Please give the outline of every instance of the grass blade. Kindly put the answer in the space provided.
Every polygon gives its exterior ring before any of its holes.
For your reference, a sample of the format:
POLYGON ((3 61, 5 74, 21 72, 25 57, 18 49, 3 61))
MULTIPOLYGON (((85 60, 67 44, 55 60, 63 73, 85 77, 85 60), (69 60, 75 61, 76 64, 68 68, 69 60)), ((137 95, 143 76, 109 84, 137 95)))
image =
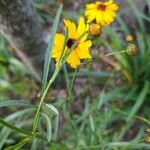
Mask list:
POLYGON ((49 142, 51 140, 52 132, 51 120, 50 119, 46 114, 42 113, 42 115, 45 120, 47 128, 47 141, 49 142))
POLYGON ((45 56, 44 65, 43 79, 42 84, 42 90, 44 91, 46 87, 47 83, 48 76, 50 63, 51 59, 52 50, 54 42, 54 38, 56 33, 59 21, 63 6, 64 5, 60 5, 60 6, 55 17, 55 19, 53 25, 50 39, 48 45, 45 56))
POLYGON ((27 143, 32 140, 33 137, 32 136, 28 136, 30 137, 25 138, 22 140, 20 140, 22 141, 17 144, 13 146, 11 146, 7 148, 3 149, 6 150, 20 150, 22 146, 26 144, 27 143))
POLYGON ((13 106, 28 106, 26 107, 32 106, 33 108, 34 104, 33 106, 32 104, 25 101, 19 100, 0 100, 0 107, 13 106))
POLYGON ((25 135, 32 135, 32 133, 28 131, 18 128, 14 126, 0 118, 0 124, 1 124, 17 132, 21 133, 25 135))
MULTIPOLYGON (((58 111, 53 105, 49 104, 44 104, 42 108, 42 114, 43 114, 47 115, 43 117, 46 119, 47 125, 50 124, 51 119, 54 115, 55 117, 55 122, 54 120, 55 124, 54 138, 56 138, 58 130, 59 118, 59 112, 58 111)), ((47 128, 47 138, 49 142, 51 138, 50 136, 51 136, 50 130, 52 129, 49 129, 48 130, 48 125, 47 128)), ((49 127, 51 128, 51 126, 49 127)))
POLYGON ((52 105, 51 104, 47 104, 45 103, 42 108, 43 110, 47 111, 52 114, 57 115, 59 115, 59 113, 57 109, 52 105))
POLYGON ((150 83, 146 82, 143 88, 143 89, 140 94, 136 102, 131 111, 129 117, 128 115, 127 121, 129 121, 135 114, 143 103, 147 94, 149 90, 149 84, 150 83))

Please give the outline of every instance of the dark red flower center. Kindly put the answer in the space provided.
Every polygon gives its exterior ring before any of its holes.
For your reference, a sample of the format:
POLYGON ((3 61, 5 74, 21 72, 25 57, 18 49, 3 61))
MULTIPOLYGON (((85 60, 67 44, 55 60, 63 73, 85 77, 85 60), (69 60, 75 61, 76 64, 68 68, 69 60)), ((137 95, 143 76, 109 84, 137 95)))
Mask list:
POLYGON ((99 4, 97 8, 99 9, 97 10, 105 11, 106 9, 106 5, 104 4, 99 4))
POLYGON ((72 46, 75 42, 75 40, 70 38, 70 39, 67 40, 67 47, 69 48, 73 47, 72 46))

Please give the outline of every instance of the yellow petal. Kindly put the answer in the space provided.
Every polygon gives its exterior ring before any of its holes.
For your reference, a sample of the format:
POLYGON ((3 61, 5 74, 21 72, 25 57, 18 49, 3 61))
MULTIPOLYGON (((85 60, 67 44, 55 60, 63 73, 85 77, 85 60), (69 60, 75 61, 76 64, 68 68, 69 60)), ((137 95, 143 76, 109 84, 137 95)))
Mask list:
POLYGON ((69 37, 74 39, 75 38, 76 30, 76 25, 72 22, 69 20, 64 20, 64 23, 67 28, 68 26, 69 37))
POLYGON ((96 1, 98 2, 95 2, 96 7, 104 2, 96 1))
POLYGON ((103 19, 103 12, 99 11, 98 11, 96 15, 96 21, 98 24, 102 24, 101 23, 103 19))
POLYGON ((107 6, 112 4, 113 2, 113 0, 110 0, 104 3, 106 6, 107 6))
POLYGON ((107 7, 109 8, 106 9, 109 9, 113 11, 117 11, 119 8, 120 7, 116 4, 113 4, 107 7))
MULTIPOLYGON (((80 42, 84 42, 87 38, 88 37, 88 33, 86 33, 82 38, 80 41, 80 42)), ((85 31, 88 31, 89 29, 89 25, 87 23, 85 31)))
POLYGON ((76 68, 80 65, 80 60, 75 50, 73 50, 70 55, 69 55, 67 59, 67 63, 73 68, 75 69, 76 68))
POLYGON ((89 4, 86 4, 86 9, 92 9, 96 8, 96 5, 93 3, 89 4))
POLYGON ((79 38, 85 31, 85 22, 83 17, 80 17, 80 18, 77 30, 76 38, 79 38))
MULTIPOLYGON (((77 29, 76 38, 77 39, 85 32, 89 30, 89 25, 87 25, 89 24, 85 25, 85 21, 83 17, 80 17, 79 24, 77 29)), ((88 34, 85 34, 80 41, 85 41, 87 38, 88 34)))
MULTIPOLYGON (((50 57, 55 58, 55 59, 57 63, 59 59, 60 59, 63 47, 64 41, 65 38, 63 34, 57 33, 56 33, 55 37, 54 44, 52 52, 52 56, 50 57)), ((67 47, 66 46, 64 53, 67 51, 67 47)))
POLYGON ((92 43, 90 40, 87 41, 79 43, 75 50, 76 51, 78 56, 80 59, 84 59, 91 58, 91 56, 89 52, 89 48, 91 47, 92 43))
POLYGON ((56 33, 54 42, 54 46, 52 51, 52 55, 53 59, 55 56, 55 58, 60 56, 57 55, 60 55, 63 47, 64 42, 64 38, 65 38, 63 34, 57 33, 56 33))
POLYGON ((93 10, 89 10, 85 11, 85 16, 87 17, 88 21, 88 23, 93 21, 95 19, 97 11, 97 9, 93 10))

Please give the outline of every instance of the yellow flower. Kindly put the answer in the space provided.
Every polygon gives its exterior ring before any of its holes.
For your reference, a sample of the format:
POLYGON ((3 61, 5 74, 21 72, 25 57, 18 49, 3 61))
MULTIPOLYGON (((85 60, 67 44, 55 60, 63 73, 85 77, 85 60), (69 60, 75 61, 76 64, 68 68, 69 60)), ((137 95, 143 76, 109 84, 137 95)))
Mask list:
POLYGON ((109 0, 105 2, 96 1, 98 2, 87 4, 86 7, 85 16, 87 17, 88 21, 89 22, 93 22, 91 21, 96 20, 96 23, 101 24, 99 25, 104 26, 108 25, 113 22, 116 17, 116 12, 119 8, 119 7, 115 2, 114 4, 113 0, 109 0))
MULTIPOLYGON (((92 43, 89 39, 88 41, 87 38, 88 34, 85 34, 82 39, 81 39, 77 45, 72 51, 68 57, 67 59, 67 63, 73 68, 77 68, 80 64, 80 59, 84 59, 91 58, 91 56, 89 52, 89 48, 91 47, 92 43)), ((65 49, 64 54, 69 51, 71 47, 78 38, 85 32, 89 30, 89 25, 86 25, 83 17, 80 17, 79 23, 77 28, 73 22, 72 22, 69 20, 64 20, 64 23, 65 25, 68 29, 68 36, 67 43, 65 49)), ((61 56, 62 51, 65 38, 65 36, 64 35, 60 33, 56 33, 55 38, 54 45, 52 53, 52 58, 53 58, 58 62, 61 56)))

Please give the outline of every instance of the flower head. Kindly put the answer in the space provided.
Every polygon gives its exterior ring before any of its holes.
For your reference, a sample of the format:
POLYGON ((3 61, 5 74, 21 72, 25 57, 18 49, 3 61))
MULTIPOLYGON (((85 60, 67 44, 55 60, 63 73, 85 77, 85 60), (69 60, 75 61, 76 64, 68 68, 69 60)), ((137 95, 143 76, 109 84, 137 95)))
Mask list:
POLYGON ((96 1, 98 2, 87 4, 86 7, 85 16, 87 17, 88 21, 89 22, 93 22, 91 21, 96 20, 96 23, 101 24, 99 25, 104 26, 108 25, 113 22, 116 17, 116 12, 119 8, 119 7, 115 2, 114 4, 113 0, 107 0, 106 2, 96 1))
MULTIPOLYGON (((89 52, 89 48, 91 47, 92 43, 89 39, 88 41, 87 38, 88 34, 85 34, 76 46, 72 51, 66 60, 69 65, 73 68, 77 68, 80 64, 80 59, 84 59, 91 58, 91 56, 89 52)), ((64 56, 65 55, 67 51, 68 52, 76 40, 84 33, 89 30, 89 25, 86 25, 83 17, 80 17, 79 23, 77 28, 73 22, 72 22, 69 20, 64 20, 64 23, 65 25, 68 29, 68 37, 64 52, 64 56)), ((56 33, 55 38, 54 45, 52 53, 52 58, 53 58, 58 62, 61 56, 62 51, 65 38, 65 36, 64 35, 60 33, 56 33)))

